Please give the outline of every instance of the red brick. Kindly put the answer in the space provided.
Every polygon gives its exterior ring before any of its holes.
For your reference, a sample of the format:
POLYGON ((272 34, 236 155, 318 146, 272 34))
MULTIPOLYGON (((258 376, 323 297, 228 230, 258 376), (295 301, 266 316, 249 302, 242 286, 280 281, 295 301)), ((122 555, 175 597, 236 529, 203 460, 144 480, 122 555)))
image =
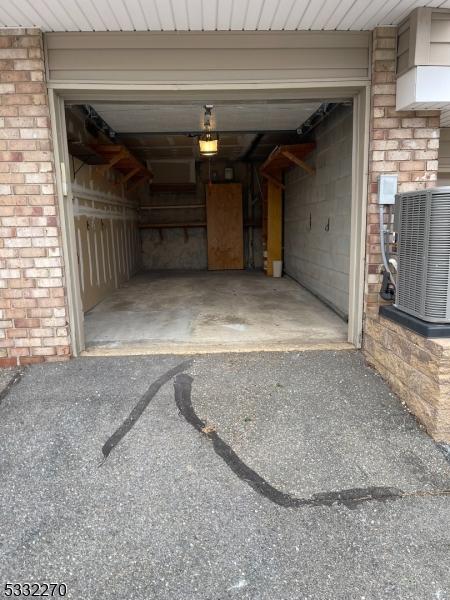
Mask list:
POLYGON ((13 367, 17 366, 18 363, 17 358, 10 357, 8 358, 0 358, 0 368, 6 368, 13 367))
POLYGON ((27 318, 23 319, 16 319, 14 325, 19 328, 35 328, 40 326, 40 320, 37 318, 27 318))
POLYGON ((45 359, 44 356, 21 356, 19 359, 19 364, 24 366, 32 364, 36 364, 44 362, 45 359))

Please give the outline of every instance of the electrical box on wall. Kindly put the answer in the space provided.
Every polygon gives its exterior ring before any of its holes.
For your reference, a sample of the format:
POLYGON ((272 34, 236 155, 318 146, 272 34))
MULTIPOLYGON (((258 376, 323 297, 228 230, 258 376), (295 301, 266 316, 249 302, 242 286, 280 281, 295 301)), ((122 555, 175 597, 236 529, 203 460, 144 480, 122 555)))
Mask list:
POLYGON ((378 175, 378 204, 389 205, 395 204, 395 196, 397 192, 398 175, 378 175))

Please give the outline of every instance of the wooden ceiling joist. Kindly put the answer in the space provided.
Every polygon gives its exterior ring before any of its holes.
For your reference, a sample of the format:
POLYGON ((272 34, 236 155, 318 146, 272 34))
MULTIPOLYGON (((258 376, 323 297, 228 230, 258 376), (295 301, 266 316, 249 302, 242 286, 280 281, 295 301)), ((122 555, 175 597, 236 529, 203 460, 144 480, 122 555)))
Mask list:
POLYGON ((127 186, 127 191, 130 191, 145 181, 153 179, 153 173, 132 154, 125 146, 118 144, 96 144, 92 146, 93 150, 104 158, 107 163, 98 167, 103 171, 113 169, 121 174, 121 178, 119 184, 123 184, 127 186))
POLYGON ((315 175, 315 168, 307 164, 304 159, 315 149, 315 143, 304 143, 302 144, 295 144, 278 146, 273 150, 260 169, 261 175, 278 187, 284 189, 282 178, 283 171, 295 165, 300 167, 305 170, 308 174, 315 175))

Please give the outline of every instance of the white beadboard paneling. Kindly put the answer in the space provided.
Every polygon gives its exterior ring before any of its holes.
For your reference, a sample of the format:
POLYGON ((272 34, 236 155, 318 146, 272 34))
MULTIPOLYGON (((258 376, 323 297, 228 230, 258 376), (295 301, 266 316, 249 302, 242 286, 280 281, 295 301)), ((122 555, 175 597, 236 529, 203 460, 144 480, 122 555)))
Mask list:
MULTIPOLYGON (((80 6, 78 0, 72 2, 69 7, 63 0, 57 0, 57 5, 58 3, 65 13, 70 12, 70 18, 76 23, 79 30, 84 31, 92 31, 93 29, 92 25, 89 21, 86 15, 80 6)), ((53 2, 51 0, 47 0, 47 6, 53 6, 53 2)))
POLYGON ((268 1, 266 0, 263 5, 261 13, 258 24, 258 30, 270 30, 272 25, 273 20, 279 4, 278 0, 274 1, 268 1))
POLYGON ((120 26, 120 24, 112 11, 111 11, 108 0, 78 0, 78 1, 93 22, 98 22, 98 31, 106 30, 111 31, 117 31, 120 26), (93 11, 99 13, 99 20, 95 21, 92 15, 93 11))
POLYGON ((244 29, 246 19, 249 7, 249 0, 242 0, 238 1, 234 0, 231 16, 231 30, 240 30, 244 29))
POLYGON ((154 31, 161 31, 162 25, 156 5, 154 0, 141 0, 142 7, 149 30, 154 31))
POLYGON ((129 31, 138 30, 171 31, 258 30, 339 30, 369 30, 378 25, 396 25, 416 7, 423 6, 450 8, 450 0, 150 0, 49 0, 0 0, 0 26, 38 27, 45 31, 129 31))
POLYGON ((208 31, 216 30, 217 18, 217 9, 219 0, 202 0, 203 28, 208 31))
MULTIPOLYGON (((261 12, 262 12, 264 5, 264 1, 268 0, 249 0, 249 3, 245 21, 244 30, 256 30, 258 26, 261 12)), ((221 0, 218 0, 220 5, 221 0)))
POLYGON ((330 13, 329 17, 324 25, 324 30, 330 30, 341 29, 340 24, 350 10, 355 0, 342 0, 341 2, 335 3, 335 7, 330 13))
POLYGON ((154 0, 154 2, 159 18, 161 25, 162 30, 167 31, 171 31, 175 30, 175 24, 173 8, 171 2, 168 0, 154 0))
POLYGON ((218 5, 217 17, 217 21, 216 28, 219 30, 229 30, 231 26, 231 15, 233 7, 233 0, 219 0, 218 5))
POLYGON ((330 16, 334 11, 336 7, 336 0, 323 0, 317 3, 316 12, 309 28, 315 30, 320 29, 324 29, 324 28, 330 17, 330 16))
POLYGON ((352 23, 352 29, 358 30, 367 29, 370 25, 373 29, 377 24, 378 20, 382 20, 381 14, 387 14, 398 4, 398 0, 387 0, 381 12, 380 9, 375 3, 368 7, 364 1, 360 6, 359 4, 359 14, 356 14, 352 23))
POLYGON ((135 30, 140 31, 145 31, 149 29, 149 27, 143 11, 141 0, 124 0, 128 15, 132 22, 135 30))
MULTIPOLYGON (((98 31, 108 29, 107 20, 103 18, 103 14, 97 2, 94 3, 92 0, 76 0, 79 8, 85 16, 92 29, 98 31)), ((60 12, 58 16, 59 20, 63 20, 63 13, 68 12, 60 3, 58 7, 60 12)), ((117 21, 115 21, 113 25, 118 26, 117 21)))
POLYGON ((352 29, 352 26, 356 19, 360 16, 362 11, 367 10, 367 0, 355 0, 351 6, 341 20, 339 24, 339 28, 345 30, 352 29))
POLYGON ((326 0, 316 0, 310 3, 306 9, 302 18, 301 23, 299 29, 312 29, 316 18, 324 7, 326 0))
POLYGON ((305 12, 312 0, 296 0, 292 8, 289 13, 286 17, 286 21, 284 25, 283 29, 290 30, 294 30, 298 29, 301 22, 303 16, 305 12))
POLYGON ((203 29, 203 21, 202 4, 202 0, 190 0, 189 2, 185 0, 186 26, 187 27, 183 27, 184 23, 183 21, 178 19, 178 14, 183 14, 183 10, 177 11, 176 13, 177 25, 177 29, 180 30, 187 29, 193 31, 199 31, 203 29))
POLYGON ((0 5, 0 26, 5 27, 20 27, 20 19, 18 19, 9 13, 5 8, 5 7, 0 5))
POLYGON ((46 21, 51 29, 56 30, 60 29, 65 30, 65 23, 67 19, 67 15, 63 15, 62 18, 59 18, 57 12, 51 7, 48 8, 44 0, 33 0, 33 11, 40 15, 44 13, 46 14, 46 21))
POLYGON ((43 30, 51 30, 45 17, 45 14, 40 16, 24 1, 18 0, 14 3, 7 0, 7 2, 2 3, 4 10, 7 15, 11 15, 11 18, 14 19, 15 23, 11 21, 12 24, 6 23, 7 26, 14 26, 17 24, 22 27, 33 27, 42 25, 43 30))
POLYGON ((134 25, 130 17, 129 12, 125 3, 128 4, 128 0, 117 0, 112 4, 111 2, 111 7, 118 21, 121 25, 121 29, 127 30, 131 30, 135 29, 134 25))
POLYGON ((298 0, 280 0, 271 26, 271 30, 281 30, 285 28, 285 25, 297 1, 298 0))

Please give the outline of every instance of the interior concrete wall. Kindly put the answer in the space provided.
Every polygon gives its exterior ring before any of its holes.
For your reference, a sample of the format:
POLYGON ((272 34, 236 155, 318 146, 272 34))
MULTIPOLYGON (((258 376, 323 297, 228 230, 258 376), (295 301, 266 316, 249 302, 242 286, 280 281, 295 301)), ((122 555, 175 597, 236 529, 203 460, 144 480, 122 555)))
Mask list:
MULTIPOLYGON (((206 223, 206 191, 209 179, 215 183, 225 182, 225 167, 232 167, 234 171, 234 182, 243 183, 243 197, 244 221, 247 225, 244 229, 245 264, 247 268, 262 268, 261 205, 260 198, 253 196, 252 188, 257 189, 256 182, 251 180, 250 166, 242 162, 230 162, 214 159, 209 166, 209 161, 204 160, 196 163, 196 188, 191 194, 185 191, 154 193, 150 187, 147 197, 142 199, 142 203, 148 206, 174 205, 187 208, 142 210, 140 218, 142 224, 173 224, 180 223, 179 227, 173 227, 158 229, 147 228, 141 229, 142 255, 142 264, 145 269, 154 270, 207 270, 207 227, 182 227, 182 223, 206 223), (252 236, 248 225, 250 221, 257 225, 252 227, 252 236), (188 208, 189 205, 202 205, 202 208, 188 208), (248 208, 252 201, 252 209, 248 208)), ((175 162, 171 181, 166 170, 164 184, 181 183, 177 174, 177 166, 175 162)), ((157 170, 157 163, 151 167, 157 170)))
POLYGON ((172 228, 160 230, 152 229, 146 229, 141 231, 142 247, 142 263, 144 268, 150 270, 207 270, 207 249, 206 228, 192 228, 172 228))
POLYGON ((316 175, 310 175, 297 166, 286 173, 284 224, 284 268, 286 273, 322 299, 344 316, 348 316, 349 294, 349 287, 352 169, 352 138, 353 120, 351 107, 339 106, 314 130, 314 138, 317 146, 307 162, 316 168, 316 175))

